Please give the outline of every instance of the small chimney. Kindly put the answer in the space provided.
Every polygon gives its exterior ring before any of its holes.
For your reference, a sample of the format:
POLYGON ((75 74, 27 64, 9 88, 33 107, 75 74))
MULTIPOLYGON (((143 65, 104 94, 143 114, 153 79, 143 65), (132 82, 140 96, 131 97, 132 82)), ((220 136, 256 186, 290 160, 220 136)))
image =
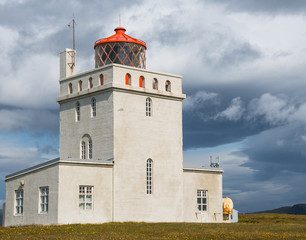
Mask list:
POLYGON ((75 50, 66 48, 65 50, 60 53, 60 79, 63 79, 72 76, 76 74, 76 52, 75 50))

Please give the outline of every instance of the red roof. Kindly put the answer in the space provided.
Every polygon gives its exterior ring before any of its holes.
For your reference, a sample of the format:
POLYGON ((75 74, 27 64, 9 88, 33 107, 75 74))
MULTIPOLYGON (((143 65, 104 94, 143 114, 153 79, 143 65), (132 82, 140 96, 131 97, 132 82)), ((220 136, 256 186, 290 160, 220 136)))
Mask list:
POLYGON ((98 45, 100 44, 114 42, 129 42, 139 44, 145 47, 145 49, 147 48, 145 42, 129 36, 126 34, 125 33, 126 29, 122 27, 118 27, 113 30, 117 33, 107 38, 97 40, 94 45, 94 48, 98 45))

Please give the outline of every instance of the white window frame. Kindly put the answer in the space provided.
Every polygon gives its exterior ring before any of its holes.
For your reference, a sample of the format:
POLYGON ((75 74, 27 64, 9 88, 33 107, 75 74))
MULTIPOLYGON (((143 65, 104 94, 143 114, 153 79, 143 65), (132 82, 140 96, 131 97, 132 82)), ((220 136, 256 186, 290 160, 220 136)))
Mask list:
POLYGON ((39 205, 40 209, 40 213, 47 213, 49 209, 49 187, 47 186, 43 187, 40 187, 39 191, 40 195, 40 207, 39 205))
POLYGON ((197 210, 201 212, 207 212, 208 210, 208 191, 206 190, 197 190, 197 210))
POLYGON ((15 215, 17 215, 22 216, 23 214, 23 207, 24 195, 24 191, 23 189, 19 189, 15 191, 15 215))
POLYGON ((86 142, 85 141, 81 141, 81 159, 86 159, 86 142))
POLYGON ((79 209, 82 211, 92 211, 93 209, 93 191, 94 187, 93 186, 89 186, 81 185, 79 187, 79 209))
POLYGON ((148 97, 147 99, 146 97, 146 116, 151 117, 152 115, 152 99, 148 97))
POLYGON ((88 146, 88 158, 91 159, 92 159, 93 147, 92 149, 93 145, 92 147, 92 141, 93 140, 89 139, 88 146))
POLYGON ((152 194, 153 192, 153 161, 152 159, 148 159, 146 163, 146 193, 148 194, 152 194))

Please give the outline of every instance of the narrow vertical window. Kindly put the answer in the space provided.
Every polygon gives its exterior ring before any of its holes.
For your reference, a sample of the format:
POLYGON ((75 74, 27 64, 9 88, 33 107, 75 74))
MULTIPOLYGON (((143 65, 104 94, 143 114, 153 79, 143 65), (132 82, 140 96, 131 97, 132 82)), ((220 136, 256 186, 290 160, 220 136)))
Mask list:
POLYGON ((79 83, 78 88, 79 86, 79 91, 82 91, 82 80, 80 80, 79 83))
POLYGON ((15 214, 18 215, 23 215, 23 203, 24 193, 22 189, 18 189, 20 190, 15 191, 15 214))
POLYGON ((153 89, 158 90, 158 81, 155 77, 152 82, 152 85, 153 89))
POLYGON ((80 104, 78 101, 76 104, 76 121, 80 121, 80 104))
POLYGON ((81 144, 81 157, 82 159, 86 159, 86 145, 85 141, 82 141, 81 144))
POLYGON ((92 98, 91 103, 91 107, 92 117, 95 117, 96 115, 96 99, 94 98, 92 98))
POLYGON ((100 85, 104 85, 104 75, 102 74, 101 73, 99 77, 100 83, 100 85))
POLYGON ((73 92, 73 90, 72 83, 69 83, 69 94, 72 94, 73 92))
POLYGON ((147 98, 146 101, 146 116, 149 116, 149 118, 152 114, 152 102, 151 98, 147 98))
POLYGON ((147 194, 152 194, 152 190, 153 174, 152 176, 153 172, 153 163, 152 159, 148 159, 147 161, 146 168, 146 190, 147 194))
POLYGON ((89 151, 89 159, 92 159, 92 141, 90 138, 89 142, 88 147, 89 145, 88 153, 89 151))
POLYGON ((83 159, 92 159, 93 155, 93 142, 89 134, 85 134, 81 139, 80 146, 80 158, 83 159))
POLYGON ((165 84, 165 91, 170 92, 171 92, 171 83, 168 79, 165 84))
POLYGON ((139 78, 139 87, 143 87, 144 89, 145 85, 144 78, 145 77, 141 76, 139 78))
POLYGON ((93 200, 93 187, 91 186, 79 186, 79 209, 82 210, 92 210, 93 200))
POLYGON ((48 212, 49 195, 49 187, 41 187, 40 190, 40 213, 44 213, 48 212))
POLYGON ((198 211, 207 211, 207 191, 205 190, 197 190, 197 201, 198 211))
POLYGON ((131 85, 131 75, 127 73, 125 77, 125 84, 127 85, 131 85))
POLYGON ((90 77, 88 81, 88 84, 89 88, 93 88, 93 81, 91 77, 90 77))

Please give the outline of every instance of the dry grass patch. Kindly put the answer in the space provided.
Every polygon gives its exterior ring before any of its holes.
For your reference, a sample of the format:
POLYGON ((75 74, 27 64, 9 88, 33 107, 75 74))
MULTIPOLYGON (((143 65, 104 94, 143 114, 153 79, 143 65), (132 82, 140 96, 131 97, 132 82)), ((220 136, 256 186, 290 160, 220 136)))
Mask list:
POLYGON ((5 228, 0 227, 0 239, 94 239, 149 239, 241 239, 306 239, 306 216, 301 216, 281 214, 248 214, 239 216, 239 223, 231 224, 210 224, 188 223, 136 223, 132 222, 122 223, 90 224, 55 225, 51 226, 32 226, 5 228))

